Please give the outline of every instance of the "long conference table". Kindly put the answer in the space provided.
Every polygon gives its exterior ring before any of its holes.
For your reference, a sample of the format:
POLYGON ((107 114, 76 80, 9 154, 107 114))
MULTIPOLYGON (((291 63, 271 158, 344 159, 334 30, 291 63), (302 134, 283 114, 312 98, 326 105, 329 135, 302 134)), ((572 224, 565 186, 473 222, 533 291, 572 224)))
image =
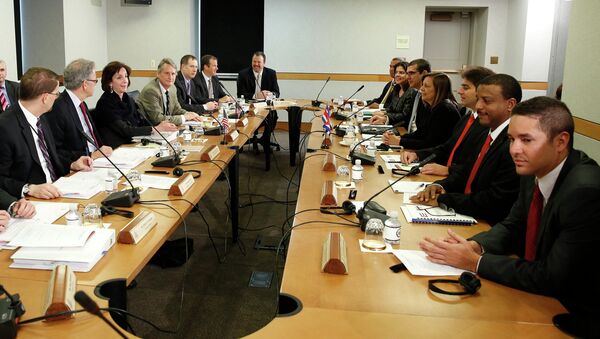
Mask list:
MULTIPOLYGON (((296 338, 319 337, 344 338, 521 338, 565 338, 564 334, 552 325, 552 316, 566 311, 556 299, 524 292, 483 279, 481 289, 474 296, 449 296, 428 292, 428 277, 413 276, 407 271, 392 273, 389 267, 401 262, 391 254, 361 252, 358 241, 365 236, 359 227, 331 225, 322 222, 345 222, 337 216, 322 214, 318 211, 323 183, 327 180, 336 180, 336 173, 322 171, 322 165, 326 152, 320 150, 323 133, 311 133, 307 148, 319 150, 315 153, 306 153, 295 216, 288 248, 280 292, 296 297, 302 305, 299 313, 289 316, 278 316, 263 328, 252 334, 249 338, 296 338), (348 266, 348 275, 321 273, 323 243, 330 232, 340 232, 346 241, 348 266)), ((417 250, 419 241, 425 236, 444 238, 449 227, 465 238, 490 228, 482 222, 472 226, 429 225, 408 223, 400 211, 401 241, 397 248, 417 250)), ((357 200, 366 200, 386 185, 392 177, 391 171, 386 169, 384 174, 379 174, 374 166, 364 166, 364 180, 357 185, 357 200)), ((389 189, 375 199, 388 210, 400 210, 402 195, 389 189)), ((328 150, 345 158, 350 150, 339 144, 340 137, 332 136, 332 147, 328 150)), ((405 180, 432 181, 437 177, 418 175, 405 180)), ((348 190, 339 190, 338 205, 347 198, 348 190)), ((312 131, 322 130, 320 119, 313 122, 312 131)), ((337 158, 337 165, 350 165, 348 161, 337 158)), ((377 155, 377 163, 385 167, 381 158, 377 155)))
MULTIPOLYGON (((239 135, 235 140, 225 145, 221 145, 224 136, 203 136, 204 142, 191 146, 206 146, 217 145, 220 149, 218 156, 211 162, 200 162, 200 152, 190 152, 185 161, 195 161, 193 165, 182 167, 186 170, 201 170, 201 175, 183 196, 168 196, 166 190, 148 189, 141 194, 140 200, 147 201, 162 200, 185 218, 214 183, 223 171, 228 171, 231 194, 232 241, 237 239, 239 184, 239 149, 261 124, 271 109, 286 109, 300 115, 290 134, 297 149, 300 132, 301 111, 307 107, 305 100, 299 102, 277 102, 272 106, 266 107, 258 105, 250 110, 256 115, 248 116, 247 126, 238 126, 239 135), (181 200, 182 198, 192 203, 181 200)), ((144 204, 136 204, 130 208, 124 209, 132 211, 137 215, 144 210, 153 211, 158 224, 137 244, 131 245, 116 243, 89 272, 76 272, 77 289, 86 291, 102 307, 118 307, 109 301, 94 294, 98 287, 117 281, 115 294, 126 294, 125 287, 131 283, 162 245, 175 231, 182 221, 177 213, 165 206, 144 204)), ((8 268, 12 261, 10 257, 15 250, 0 250, 0 281, 11 294, 18 293, 27 310, 21 321, 44 315, 43 309, 51 273, 47 270, 19 269, 8 268)), ((84 312, 76 314, 69 320, 26 324, 19 328, 18 338, 111 338, 116 336, 112 329, 96 317, 84 312)), ((131 220, 115 215, 103 216, 103 223, 110 223, 117 234, 131 220)), ((99 203, 106 197, 106 193, 102 192, 88 200, 56 199, 51 201, 87 204, 92 203, 99 203)), ((173 170, 166 168, 157 168, 150 165, 154 159, 150 158, 135 168, 141 173, 148 169, 173 170)), ((64 224, 66 220, 62 217, 55 223, 64 224)), ((109 315, 109 321, 115 322, 109 315)))

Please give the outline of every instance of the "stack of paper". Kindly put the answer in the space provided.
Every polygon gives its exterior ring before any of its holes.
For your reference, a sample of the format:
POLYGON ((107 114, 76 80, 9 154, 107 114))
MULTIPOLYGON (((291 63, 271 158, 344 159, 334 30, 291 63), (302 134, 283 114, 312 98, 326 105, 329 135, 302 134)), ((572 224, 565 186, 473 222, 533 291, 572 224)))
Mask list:
MULTIPOLYGON (((131 169, 135 167, 147 159, 155 154, 155 150, 151 149, 138 148, 128 147, 122 147, 115 150, 114 151, 109 158, 119 169, 125 168, 126 169, 131 169)), ((111 169, 115 167, 106 159, 102 157, 95 160, 92 166, 102 168, 109 168, 111 169)))
POLYGON ((401 209, 407 221, 415 223, 436 224, 465 225, 472 225, 478 222, 472 217, 456 213, 452 210, 445 210, 439 207, 435 207, 419 205, 402 205, 401 209))
POLYGON ((62 198, 85 199, 90 199, 98 193, 102 191, 104 186, 98 182, 94 180, 88 180, 76 177, 75 175, 70 177, 61 177, 52 184, 57 187, 62 194, 62 198))
POLYGON ((416 250, 392 250, 392 252, 405 266, 412 275, 423 276, 457 276, 466 271, 446 265, 443 265, 431 262, 426 257, 425 252, 416 250))
POLYGON ((30 202, 35 206, 36 212, 35 216, 31 219, 13 218, 10 220, 4 232, 0 233, 0 245, 3 247, 12 248, 6 244, 15 238, 23 228, 24 225, 28 223, 43 224, 50 224, 54 222, 66 213, 69 209, 70 204, 66 203, 48 202, 34 201, 30 202))

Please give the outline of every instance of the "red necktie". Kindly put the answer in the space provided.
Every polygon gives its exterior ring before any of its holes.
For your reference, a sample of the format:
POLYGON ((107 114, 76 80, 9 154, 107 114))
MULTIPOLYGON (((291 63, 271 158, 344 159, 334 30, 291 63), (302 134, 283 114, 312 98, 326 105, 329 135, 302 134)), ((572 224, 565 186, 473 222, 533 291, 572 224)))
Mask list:
POLYGON ((449 167, 451 166, 454 154, 458 147, 459 147, 468 131, 475 120, 475 118, 473 114, 471 114, 464 128, 454 146, 448 159, 447 165, 445 166, 449 167))
POLYGON ((533 196, 529 210, 527 222, 526 239, 525 255, 525 259, 529 261, 534 261, 536 254, 536 241, 537 237, 543 209, 543 197, 540 190, 538 185, 536 184, 534 188, 533 196))
POLYGON ((3 111, 5 111, 8 107, 9 105, 7 100, 5 96, 3 91, 4 87, 0 87, 0 105, 3 111))
POLYGON ((87 126, 94 141, 95 147, 97 148, 101 147, 100 146, 96 137, 90 121, 88 117, 87 111, 84 102, 81 102, 80 107, 82 112, 87 126))
POLYGON ((474 165, 473 166, 466 185, 465 188, 465 194, 467 194, 471 193, 471 185, 485 156, 487 152, 488 151, 492 140, 491 135, 489 133, 481 149, 477 159, 474 165))

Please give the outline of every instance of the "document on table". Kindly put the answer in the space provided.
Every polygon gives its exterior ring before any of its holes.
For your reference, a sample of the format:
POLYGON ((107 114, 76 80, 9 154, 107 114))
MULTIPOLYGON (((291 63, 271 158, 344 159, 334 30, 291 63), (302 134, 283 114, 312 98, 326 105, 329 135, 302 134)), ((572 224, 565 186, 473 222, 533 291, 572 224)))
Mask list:
POLYGON ((76 227, 63 225, 45 224, 33 221, 23 223, 22 230, 7 244, 10 246, 35 247, 79 247, 84 245, 95 229, 86 227, 76 227))
MULTIPOLYGON (((113 152, 109 158, 117 167, 131 169, 155 154, 155 150, 151 149, 138 148, 130 147, 121 147, 113 151, 113 152)), ((104 157, 94 160, 93 165, 94 167, 103 168, 109 168, 111 169, 115 167, 105 158, 104 157)))
POLYGON ((89 180, 78 178, 74 176, 69 177, 62 177, 53 183, 54 187, 55 185, 63 195, 62 198, 85 199, 89 199, 91 198, 103 190, 103 185, 98 182, 94 180, 89 180))
POLYGON ((423 206, 425 205, 418 204, 411 201, 410 198, 416 195, 419 192, 404 192, 403 195, 403 204, 416 205, 423 206))
MULTIPOLYGON (((392 186, 392 188, 395 193, 399 193, 416 192, 423 190, 425 186, 431 184, 431 182, 411 181, 399 181, 392 186)), ((395 180, 390 178, 389 183, 392 184, 395 180)))
POLYGON ((392 250, 392 252, 406 267, 412 275, 421 276, 460 276, 465 270, 455 268, 447 265, 443 265, 431 262, 426 257, 425 252, 417 250, 392 250))
POLYGON ((382 154, 380 155, 382 159, 382 161, 383 159, 388 170, 389 169, 399 169, 405 171, 410 171, 414 166, 418 166, 418 163, 405 164, 401 163, 401 160, 400 155, 396 154, 391 155, 387 154, 382 154))
MULTIPOLYGON (((140 142, 142 138, 143 139, 148 139, 154 141, 160 142, 164 142, 164 139, 157 133, 153 130, 151 135, 143 136, 136 136, 132 138, 135 142, 140 142)), ((175 131, 171 132, 161 132, 162 135, 170 142, 172 142, 176 140, 178 136, 178 131, 175 131)))
POLYGON ((141 181, 140 186, 145 187, 160 189, 168 190, 178 179, 178 178, 167 177, 163 176, 151 175, 141 175, 141 181))

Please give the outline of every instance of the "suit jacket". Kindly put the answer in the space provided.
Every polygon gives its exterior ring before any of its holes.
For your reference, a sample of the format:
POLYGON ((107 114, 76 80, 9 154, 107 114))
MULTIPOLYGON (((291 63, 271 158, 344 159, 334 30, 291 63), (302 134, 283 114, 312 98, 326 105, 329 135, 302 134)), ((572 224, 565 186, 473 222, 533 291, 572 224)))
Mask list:
POLYGON ((551 194, 543 210, 536 241, 537 245, 536 259, 531 262, 524 260, 527 217, 533 194, 535 182, 533 177, 522 177, 520 184, 520 189, 518 198, 507 217, 488 231, 476 235, 472 239, 481 244, 485 251, 479 264, 478 274, 485 278, 514 288, 558 298, 572 314, 586 316, 595 314, 597 320, 600 295, 595 292, 600 273, 596 268, 598 261, 598 244, 600 240, 600 229, 597 224, 600 219, 600 169, 595 161, 587 157, 585 153, 573 149, 568 156, 561 170, 551 194), (507 256, 515 253, 519 258, 507 256))
POLYGON ((174 85, 167 89, 169 97, 168 115, 165 115, 164 110, 164 102, 158 78, 152 80, 144 87, 137 100, 137 104, 142 111, 146 113, 152 123, 157 124, 165 120, 177 125, 181 125, 183 121, 182 117, 187 111, 180 106, 178 99, 177 89, 174 85))
POLYGON ((187 94, 184 77, 181 72, 178 72, 175 82, 175 85, 177 89, 177 98, 181 107, 186 110, 198 113, 204 113, 205 111, 203 105, 198 100, 198 91, 197 86, 193 80, 194 79, 190 80, 190 95, 187 94))
MULTIPOLYGON (((475 160, 482 144, 487 136, 489 129, 483 126, 479 123, 479 117, 473 123, 467 132, 463 140, 456 150, 453 157, 453 161, 449 169, 450 173, 458 170, 462 167, 470 168, 475 160)), ((471 114, 462 114, 461 118, 455 126, 451 136, 447 141, 437 146, 416 151, 417 155, 421 160, 432 154, 436 154, 435 162, 446 166, 449 157, 465 126, 471 114)))
POLYGON ((114 148, 119 147, 120 145, 132 142, 132 137, 137 136, 150 135, 152 131, 152 127, 141 116, 133 99, 126 93, 124 93, 122 99, 115 93, 104 92, 98 101, 95 110, 92 111, 92 117, 105 144, 114 148))
MULTIPOLYGON (((64 161, 72 162, 83 156, 89 155, 88 145, 86 140, 81 134, 84 129, 80 121, 78 113, 71 98, 65 90, 56 100, 51 111, 43 115, 43 119, 47 120, 52 130, 59 155, 64 161)), ((97 148, 103 145, 102 140, 94 123, 86 103, 84 104, 88 113, 88 116, 96 137, 98 143, 97 148)))
MULTIPOLYGON (((240 98, 242 94, 247 99, 252 99, 255 93, 256 83, 256 79, 252 67, 248 67, 238 73, 237 84, 237 94, 240 98)), ((278 85, 276 71, 270 68, 264 67, 261 78, 260 89, 272 92, 278 98, 280 94, 279 86, 278 85)))
POLYGON ((11 204, 17 200, 17 199, 9 194, 5 191, 1 189, 0 190, 0 210, 3 210, 8 211, 9 208, 11 204))
POLYGON ((220 87, 219 83, 220 81, 216 75, 211 78, 211 82, 213 89, 214 98, 210 98, 208 90, 207 85, 202 72, 198 72, 193 80, 196 85, 197 93, 198 96, 197 99, 199 103, 204 104, 210 101, 215 101, 223 97, 227 96, 224 90, 220 87))
POLYGON ((447 193, 439 196, 437 201, 452 208, 459 213, 483 219, 493 224, 505 218, 518 195, 519 180, 514 163, 509 153, 509 142, 507 134, 508 127, 505 127, 490 147, 482 161, 479 169, 471 185, 471 194, 465 194, 464 190, 474 162, 479 154, 485 138, 475 147, 476 151, 471 153, 473 157, 470 164, 454 172, 445 179, 435 182, 442 185, 447 193))
POLYGON ((400 87, 396 85, 394 91, 390 95, 385 104, 386 111, 389 119, 388 123, 394 125, 403 122, 401 125, 406 126, 406 125, 410 119, 414 102, 418 91, 413 88, 409 88, 404 92, 402 96, 398 96, 400 87))
MULTIPOLYGON (((4 85, 6 88, 6 90, 8 94, 8 99, 10 100, 10 104, 11 106, 16 105, 19 98, 19 83, 13 81, 7 80, 6 79, 4 85)), ((2 107, 0 107, 0 113, 4 112, 3 111, 2 107)))
POLYGON ((454 127, 459 119, 459 115, 457 107, 448 100, 442 102, 432 109, 425 107, 422 100, 419 100, 419 105, 416 120, 417 130, 409 134, 404 134, 401 138, 400 145, 409 149, 419 149, 438 145, 446 141, 452 133, 454 127))
MULTIPOLYGON (((24 184, 37 184, 46 183, 46 177, 41 166, 40 160, 38 156, 32 129, 19 105, 15 105, 10 108, 0 116, 0 188, 4 190, 9 194, 15 197, 20 197, 24 184)), ((70 163, 62 163, 58 155, 54 140, 52 131, 45 120, 41 119, 44 129, 45 139, 51 161, 57 176, 63 176, 69 173, 70 163)))

